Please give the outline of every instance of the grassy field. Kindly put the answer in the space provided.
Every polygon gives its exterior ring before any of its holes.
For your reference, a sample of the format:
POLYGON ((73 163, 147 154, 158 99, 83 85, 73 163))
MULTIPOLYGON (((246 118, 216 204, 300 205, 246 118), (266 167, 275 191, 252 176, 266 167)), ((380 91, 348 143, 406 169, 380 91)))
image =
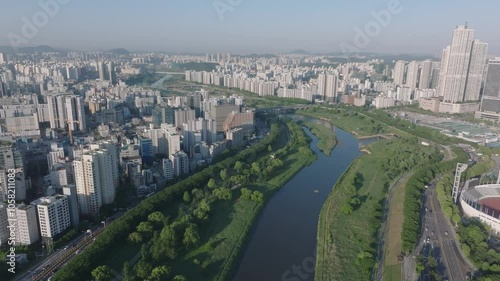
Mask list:
POLYGON ((321 213, 318 234, 318 255, 316 267, 316 280, 370 280, 366 270, 372 269, 374 246, 377 242, 377 232, 380 225, 380 220, 382 213, 382 204, 388 185, 388 180, 384 173, 377 168, 378 161, 382 158, 386 141, 381 141, 369 147, 373 154, 363 156, 353 163, 346 174, 339 180, 324 206, 321 213), (350 201, 350 195, 343 189, 355 175, 361 175, 362 181, 359 185, 357 192, 362 201, 360 205, 351 213, 347 215, 342 211, 342 206, 350 201))
POLYGON ((396 134, 402 136, 408 136, 410 135, 398 129, 360 113, 353 111, 348 111, 344 108, 329 109, 316 107, 303 110, 296 111, 296 114, 307 116, 320 119, 320 118, 327 119, 332 124, 344 130, 349 132, 358 137, 363 137, 390 134, 396 134))
POLYGON ((337 144, 336 136, 332 129, 326 127, 315 123, 306 121, 302 121, 301 124, 302 124, 311 130, 312 133, 319 138, 318 146, 319 150, 323 152, 325 155, 330 156, 332 150, 337 144))
POLYGON ((384 276, 384 280, 389 281, 397 281, 401 280, 401 265, 398 260, 398 256, 402 253, 402 245, 401 236, 403 225, 404 216, 403 215, 405 188, 408 181, 412 174, 411 172, 402 178, 394 188, 394 192, 390 207, 388 222, 388 229, 387 236, 385 240, 386 246, 385 251, 384 276))
POLYGON ((387 266, 385 267, 384 272, 384 281, 388 281, 403 280, 402 277, 402 265, 400 264, 394 264, 396 265, 387 266))

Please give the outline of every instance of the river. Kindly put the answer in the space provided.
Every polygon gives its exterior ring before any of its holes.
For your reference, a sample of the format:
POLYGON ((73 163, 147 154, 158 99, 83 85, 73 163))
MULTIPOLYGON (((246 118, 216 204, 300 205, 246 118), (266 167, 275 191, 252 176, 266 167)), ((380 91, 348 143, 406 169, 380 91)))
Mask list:
MULTIPOLYGON (((312 138, 311 148, 318 156, 318 160, 311 165, 306 167, 275 194, 266 205, 256 223, 251 233, 232 281, 314 281, 315 253, 317 234, 317 225, 320 212, 323 205, 337 180, 354 160, 360 155, 358 140, 345 131, 331 126, 328 122, 312 118, 295 115, 290 116, 297 120, 303 119, 320 124, 324 124, 335 131, 339 143, 328 157, 317 148, 318 138, 305 128, 307 134, 312 138)), ((374 140, 363 140, 364 145, 374 140)))

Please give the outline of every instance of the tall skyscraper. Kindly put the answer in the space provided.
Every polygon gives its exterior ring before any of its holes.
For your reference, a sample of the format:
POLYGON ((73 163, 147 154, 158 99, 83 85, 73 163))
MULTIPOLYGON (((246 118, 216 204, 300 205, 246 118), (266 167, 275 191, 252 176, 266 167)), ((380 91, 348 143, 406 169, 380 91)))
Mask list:
POLYGON ((109 62, 107 66, 108 68, 108 79, 106 79, 112 83, 112 84, 116 84, 116 73, 114 65, 113 61, 109 62))
POLYGON ((324 101, 335 102, 337 101, 338 91, 338 74, 335 72, 326 72, 328 73, 323 73, 319 74, 318 79, 318 93, 324 101))
POLYGON ((94 149, 96 150, 85 151, 81 157, 73 162, 74 164, 75 180, 77 191, 78 203, 82 214, 97 216, 99 213, 99 208, 104 204, 110 204, 114 202, 116 190, 116 178, 113 172, 118 170, 117 163, 112 151, 105 149, 94 149))
POLYGON ((105 81, 107 77, 106 73, 107 71, 106 67, 105 66, 104 62, 98 62, 97 66, 99 75, 99 79, 102 81, 105 81))
POLYGON ((485 85, 484 86, 483 96, 481 106, 481 111, 486 112, 496 113, 500 113, 500 57, 498 57, 489 61, 485 85))
POLYGON ((441 68, 440 84, 438 90, 439 95, 444 97, 444 102, 457 103, 468 101, 476 101, 479 99, 481 80, 487 53, 487 44, 478 40, 474 40, 474 30, 464 26, 458 26, 453 33, 451 46, 447 47, 443 52, 441 68))
POLYGON ((405 81, 406 66, 406 62, 404 61, 397 61, 395 64, 394 70, 393 73, 393 78, 395 85, 404 85, 405 81))
POLYGON ((419 89, 430 89, 431 87, 432 78, 433 70, 433 62, 429 60, 422 62, 422 64, 418 86, 419 89))
POLYGON ((419 75, 419 71, 420 67, 418 62, 416 61, 411 61, 408 65, 407 69, 406 82, 406 86, 410 88, 412 92, 413 91, 417 88, 417 86, 419 75))

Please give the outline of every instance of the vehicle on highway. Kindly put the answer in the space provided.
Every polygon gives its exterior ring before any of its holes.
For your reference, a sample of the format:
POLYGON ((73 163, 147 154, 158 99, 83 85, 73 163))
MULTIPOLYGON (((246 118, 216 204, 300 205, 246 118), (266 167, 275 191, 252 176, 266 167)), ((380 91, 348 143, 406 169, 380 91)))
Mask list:
POLYGON ((448 235, 448 233, 449 232, 445 231, 445 235, 448 235))

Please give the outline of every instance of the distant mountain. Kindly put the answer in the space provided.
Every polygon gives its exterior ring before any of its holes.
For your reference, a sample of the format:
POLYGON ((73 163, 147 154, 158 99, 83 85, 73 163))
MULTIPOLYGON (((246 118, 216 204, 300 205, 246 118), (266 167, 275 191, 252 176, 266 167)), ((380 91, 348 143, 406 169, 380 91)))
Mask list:
POLYGON ((131 52, 123 48, 115 48, 117 49, 112 49, 107 52, 118 55, 129 55, 130 53, 131 52))
POLYGON ((299 50, 295 50, 289 53, 290 54, 305 55, 310 55, 310 53, 302 49, 297 49, 299 50))
POLYGON ((273 54, 251 54, 249 55, 245 55, 241 57, 254 58, 277 58, 277 56, 273 54))
POLYGON ((46 45, 42 45, 38 46, 33 46, 21 47, 16 50, 13 47, 9 46, 0 46, 0 52, 5 53, 13 54, 17 52, 18 53, 26 53, 30 54, 38 52, 44 52, 48 53, 53 52, 62 52, 62 51, 51 47, 46 45))

